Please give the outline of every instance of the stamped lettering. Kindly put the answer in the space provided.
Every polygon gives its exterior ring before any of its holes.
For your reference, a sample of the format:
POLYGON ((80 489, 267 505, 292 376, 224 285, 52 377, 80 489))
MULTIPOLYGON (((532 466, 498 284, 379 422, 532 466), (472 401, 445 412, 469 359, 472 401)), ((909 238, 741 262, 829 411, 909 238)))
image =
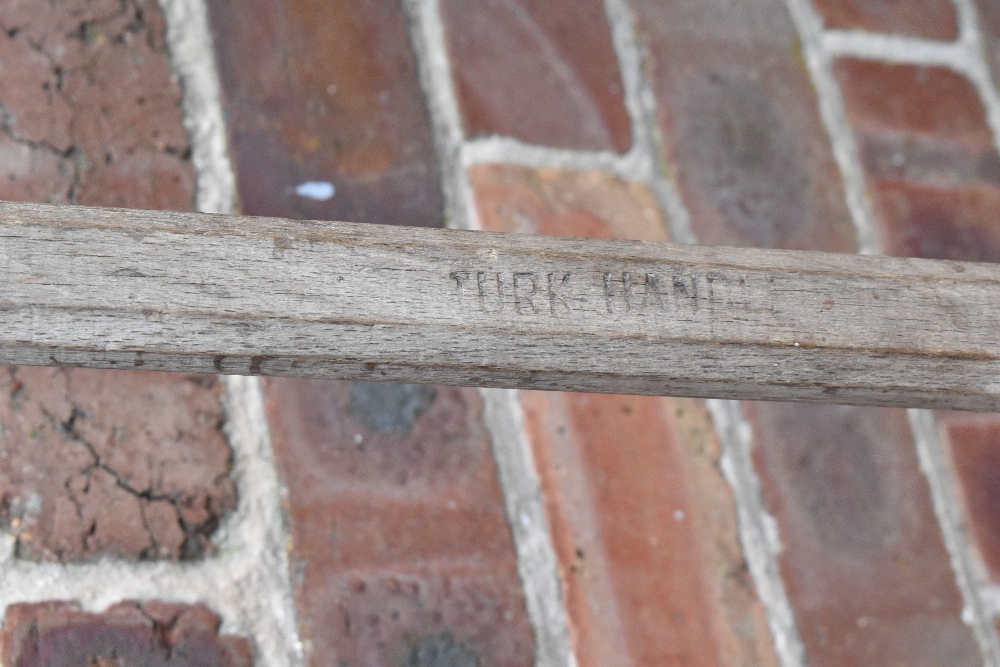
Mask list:
POLYGON ((716 304, 739 305, 749 309, 754 301, 751 284, 746 274, 732 275, 717 270, 703 271, 680 270, 660 272, 646 271, 605 271, 593 273, 516 271, 500 272, 463 270, 449 273, 459 300, 464 303, 469 299, 476 303, 481 312, 496 313, 510 309, 519 316, 566 316, 575 312, 600 312, 617 317, 631 314, 639 317, 659 313, 696 314, 704 305, 711 313, 716 304))
POLYGON ((513 274, 513 287, 515 307, 519 314, 532 313, 537 313, 538 309, 535 303, 535 295, 539 292, 538 277, 535 273, 521 272, 513 274), (531 285, 530 291, 527 291, 527 284, 531 285))
POLYGON ((550 307, 550 314, 555 315, 557 311, 557 303, 562 305, 568 311, 572 310, 565 294, 567 284, 573 273, 566 273, 562 274, 561 279, 557 279, 557 274, 549 273, 547 276, 550 307))

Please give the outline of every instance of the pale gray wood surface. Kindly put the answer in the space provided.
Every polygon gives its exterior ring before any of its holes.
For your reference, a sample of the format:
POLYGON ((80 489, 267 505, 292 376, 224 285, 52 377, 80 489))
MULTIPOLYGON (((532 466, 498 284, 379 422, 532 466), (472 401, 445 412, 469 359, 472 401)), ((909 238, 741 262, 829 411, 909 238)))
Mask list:
POLYGON ((243 217, 0 203, 0 363, 176 370, 606 392, 1000 410, 1000 265, 590 240, 243 217))

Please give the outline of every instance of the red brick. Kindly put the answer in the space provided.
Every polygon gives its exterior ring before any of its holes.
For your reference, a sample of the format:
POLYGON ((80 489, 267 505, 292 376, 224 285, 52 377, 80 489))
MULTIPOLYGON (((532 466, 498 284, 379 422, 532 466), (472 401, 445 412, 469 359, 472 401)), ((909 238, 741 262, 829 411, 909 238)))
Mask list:
POLYGON ((1000 495, 996 492, 1000 486, 1000 415, 976 413, 945 412, 939 413, 938 424, 952 460, 965 506, 969 530, 992 580, 1000 583, 1000 495))
POLYGON ((456 664, 531 665, 534 645, 516 569, 516 559, 487 435, 481 423, 481 405, 476 390, 405 385, 269 379, 264 384, 275 452, 287 486, 295 592, 300 626, 311 665, 363 664, 368 665, 425 664, 436 654, 451 656, 456 664))
POLYGON ((848 117, 854 127, 864 169, 872 195, 884 249, 887 254, 971 261, 1000 261, 1000 230, 991 220, 1000 198, 1000 159, 994 147, 983 104, 971 82, 951 70, 846 59, 838 61, 834 67, 843 89, 848 117))
MULTIPOLYGON (((734 504, 718 468, 719 449, 702 402, 645 397, 533 392, 521 392, 528 433, 540 475, 560 569, 576 654, 582 667, 610 665, 663 665, 776 664, 763 611, 756 599, 737 540, 734 504)), ((665 241, 665 225, 652 196, 643 186, 625 183, 600 173, 480 165, 469 170, 482 223, 487 230, 665 241)))
POLYGON ((427 109, 419 83, 402 10, 396 0, 361 0, 341 3, 322 0, 249 0, 239 3, 211 0, 207 3, 211 18, 242 208, 244 214, 429 226, 442 225, 442 201, 427 109), (336 190, 325 202, 297 195, 294 188, 309 181, 330 182, 336 190))
POLYGON ((985 123, 984 108, 975 89, 967 79, 949 69, 885 63, 853 59, 840 59, 835 64, 835 72, 842 85, 849 119, 855 127, 865 133, 903 133, 914 138, 938 139, 945 143, 943 147, 980 149, 991 140, 989 129, 985 123))
POLYGON ((632 0, 646 53, 646 67, 658 104, 665 163, 676 179, 699 241, 706 244, 806 249, 820 246, 831 251, 853 251, 856 243, 837 168, 817 108, 815 93, 800 54, 796 32, 782 0, 733 3, 720 0, 632 0))
POLYGON ((869 32, 902 34, 938 40, 952 40, 958 37, 957 18, 953 4, 947 0, 908 0, 901 2, 894 0, 812 0, 815 8, 821 16, 827 28, 850 30, 861 30, 869 32))
POLYGON ((481 165, 470 168, 468 172, 472 183, 482 227, 486 230, 549 235, 569 235, 592 238, 635 238, 653 241, 667 241, 666 225, 653 196, 645 186, 620 180, 598 171, 580 172, 547 168, 533 169, 507 165, 481 165))
POLYGON ((105 554, 132 559, 190 559, 212 551, 210 537, 222 516, 235 506, 235 487, 228 476, 231 452, 220 431, 223 416, 219 400, 221 389, 214 377, 137 371, 117 372, 26 367, 2 367, 0 377, 0 524, 15 536, 18 556, 35 560, 89 560, 105 554))
POLYGON ((252 659, 249 643, 241 637, 218 635, 219 618, 202 605, 189 606, 152 601, 144 603, 122 602, 99 614, 84 612, 71 603, 54 601, 29 604, 16 604, 7 608, 5 622, 0 634, 0 662, 11 667, 108 667, 120 665, 142 665, 149 667, 251 667, 252 659))
MULTIPOLYGON (((0 442, 0 524, 15 535, 19 557, 47 560, 86 560, 105 555, 136 559, 191 559, 211 550, 209 537, 223 514, 235 505, 235 491, 228 477, 230 452, 218 429, 222 416, 214 378, 89 371, 4 368, 0 372, 0 391, 9 398, 0 408, 5 435, 0 442)), ((193 204, 194 178, 188 136, 182 124, 179 86, 170 73, 162 16, 155 0, 56 0, 42 3, 25 0, 11 0, 0 5, 0 127, 0 195, 1 199, 189 210, 193 204)))
POLYGON ((0 107, 3 111, 0 154, 5 157, 0 168, 0 199, 187 210, 192 207, 194 174, 189 157, 189 140, 181 119, 179 85, 171 75, 164 42, 162 18, 155 0, 129 0, 122 2, 63 0, 41 3, 30 0, 8 0, 0 9, 0 59, 3 63, 0 107))
POLYGON ((755 462, 761 477, 766 504, 777 519, 783 548, 779 562, 811 665, 981 665, 978 648, 969 629, 960 619, 962 603, 929 497, 928 487, 920 472, 905 411, 851 407, 748 403, 744 408, 754 428, 755 462))
POLYGON ((532 637, 520 603, 511 598, 509 576, 506 572, 494 573, 479 566, 467 566, 461 562, 432 561, 428 563, 411 563, 397 572, 368 570, 354 574, 329 572, 318 590, 310 595, 309 622, 314 630, 304 640, 310 664, 338 666, 342 665, 435 667, 443 665, 462 667, 532 665, 532 637))
POLYGON ((453 77, 467 135, 477 136, 497 134, 515 137, 529 143, 574 149, 626 151, 631 144, 630 120, 623 101, 623 87, 602 0, 445 0, 441 7, 452 64, 453 77))

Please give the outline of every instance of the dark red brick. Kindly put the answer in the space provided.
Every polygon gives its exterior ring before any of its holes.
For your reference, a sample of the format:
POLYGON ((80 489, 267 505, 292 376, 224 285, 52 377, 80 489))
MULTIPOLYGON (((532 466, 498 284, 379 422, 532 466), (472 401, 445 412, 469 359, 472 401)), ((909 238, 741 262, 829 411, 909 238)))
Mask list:
POLYGON ((766 504, 777 519, 783 549, 779 562, 811 665, 979 665, 981 658, 971 631, 960 619, 962 603, 930 500, 927 484, 920 472, 905 411, 838 406, 750 403, 744 406, 754 430, 756 466, 761 477, 766 504))
POLYGON ((452 664, 427 662, 436 655, 450 656, 458 665, 532 665, 533 640, 516 569, 516 559, 487 435, 481 423, 481 406, 476 390, 406 385, 268 379, 264 385, 276 456, 287 486, 294 584, 300 626, 311 665, 417 665, 452 664))
POLYGON ((43 3, 32 0, 9 0, 0 7, 0 116, 0 199, 187 210, 192 207, 194 174, 189 157, 190 144, 181 120, 179 85, 171 75, 163 35, 164 28, 156 0, 55 0, 43 3))
POLYGON ((0 633, 0 661, 9 667, 110 667, 128 665, 152 667, 250 667, 253 663, 249 643, 243 638, 218 635, 219 619, 213 612, 200 605, 189 606, 152 601, 141 604, 130 602, 119 603, 100 614, 83 612, 70 602, 50 602, 13 605, 7 608, 4 625, 0 633))
POLYGON ((220 431, 223 416, 219 400, 221 391, 214 377, 134 371, 116 373, 80 369, 70 370, 33 367, 2 367, 0 377, 0 524, 17 538, 17 556, 35 560, 89 560, 105 554, 130 559, 189 559, 212 551, 210 536, 222 516, 235 506, 235 489, 229 475, 231 452, 220 431))
MULTIPOLYGON (((764 613, 755 596, 737 539, 734 503, 718 468, 719 449, 702 402, 645 397, 536 392, 521 392, 528 433, 545 496, 546 509, 559 564, 577 660, 582 667, 610 665, 667 665, 776 664, 764 613)), ((666 241, 665 225, 652 196, 644 186, 625 183, 600 172, 577 172, 504 166, 478 166, 469 170, 483 227, 488 230, 666 241)))
POLYGON ((632 0, 646 53, 646 67, 658 104, 665 163, 679 185, 683 200, 691 211, 694 230, 703 244, 803 249, 821 247, 830 251, 854 251, 856 243, 837 168, 817 108, 815 93, 800 54, 796 32, 782 0, 733 3, 721 0, 679 0, 667 3, 656 0, 632 0))
POLYGON ((969 528, 980 555, 993 581, 1000 582, 1000 415, 976 413, 947 412, 939 414, 939 426, 950 455, 963 497, 969 528))
POLYGON ((239 3, 208 1, 242 209, 245 214, 429 226, 442 225, 442 201, 428 115, 406 29, 405 18, 397 0, 361 0, 341 3, 322 0, 249 0, 239 3), (296 187, 306 182, 331 183, 336 191, 325 201, 296 195, 296 187))
POLYGON ((515 137, 529 143, 574 149, 626 151, 631 143, 630 120, 623 101, 623 87, 602 0, 445 0, 441 7, 452 64, 453 77, 467 135, 477 136, 497 134, 515 137))
POLYGON ((861 30, 869 32, 902 34, 938 40, 952 40, 958 37, 957 17, 954 6, 949 0, 847 0, 813 0, 813 4, 828 28, 848 30, 861 30))
POLYGON ((847 59, 836 62, 835 70, 843 89, 848 117, 855 129, 860 155, 870 189, 885 252, 896 255, 971 261, 1000 261, 1000 230, 993 222, 993 215, 1000 200, 1000 157, 995 150, 982 103, 972 83, 952 70, 847 59))

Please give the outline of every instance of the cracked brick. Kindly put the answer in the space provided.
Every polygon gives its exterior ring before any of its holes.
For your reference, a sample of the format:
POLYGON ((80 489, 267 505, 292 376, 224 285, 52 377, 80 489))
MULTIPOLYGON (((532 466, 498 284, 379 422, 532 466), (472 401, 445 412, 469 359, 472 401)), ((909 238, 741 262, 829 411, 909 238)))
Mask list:
POLYGON ((75 561, 109 555, 131 559, 192 559, 212 551, 211 535, 223 515, 235 506, 235 488, 230 478, 231 452, 220 430, 223 417, 219 400, 221 391, 215 377, 135 371, 124 373, 27 367, 5 367, 0 372, 0 524, 16 537, 16 555, 25 559, 75 561))
POLYGON ((190 143, 182 122, 179 85, 169 70, 162 19, 154 0, 31 0, 11 0, 0 6, 0 158, 0 199, 183 210, 192 207, 194 174, 190 158, 190 143))
POLYGON ((129 602, 118 603, 100 614, 85 612, 70 602, 50 601, 30 604, 16 604, 7 608, 4 626, 0 633, 0 662, 9 667, 119 667, 127 665, 143 665, 150 667, 248 667, 253 663, 249 642, 244 638, 218 634, 219 622, 218 616, 202 605, 184 605, 153 601, 143 603, 129 602))
MULTIPOLYGON (((18 557, 36 560, 84 561, 104 555, 133 559, 190 559, 211 551, 210 536, 222 515, 235 504, 235 492, 228 476, 230 451, 219 431, 218 388, 213 379, 104 371, 0 368, 0 393, 7 396, 0 413, 0 509, 0 524, 15 536, 18 557)), ((194 197, 194 173, 180 106, 180 87, 170 71, 162 16, 155 0, 7 0, 0 4, 0 199, 143 208, 191 210, 194 197)))

